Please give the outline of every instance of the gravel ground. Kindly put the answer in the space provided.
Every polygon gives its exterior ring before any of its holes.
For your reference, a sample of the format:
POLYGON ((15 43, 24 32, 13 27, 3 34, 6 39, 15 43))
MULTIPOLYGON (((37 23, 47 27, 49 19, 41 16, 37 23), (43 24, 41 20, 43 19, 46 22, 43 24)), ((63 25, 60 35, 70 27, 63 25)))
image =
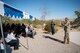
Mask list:
MULTIPOLYGON (((37 33, 34 37, 34 39, 28 37, 28 47, 27 44, 27 38, 21 37, 19 38, 20 42, 20 46, 19 50, 13 50, 12 53, 80 53, 80 46, 77 45, 71 42, 69 43, 71 44, 63 44, 63 35, 59 32, 58 32, 54 35, 47 34, 40 32, 39 28, 37 31, 37 33), (28 49, 27 50, 27 48, 28 48, 28 49)), ((12 49, 13 49, 13 48, 12 47, 12 49)))

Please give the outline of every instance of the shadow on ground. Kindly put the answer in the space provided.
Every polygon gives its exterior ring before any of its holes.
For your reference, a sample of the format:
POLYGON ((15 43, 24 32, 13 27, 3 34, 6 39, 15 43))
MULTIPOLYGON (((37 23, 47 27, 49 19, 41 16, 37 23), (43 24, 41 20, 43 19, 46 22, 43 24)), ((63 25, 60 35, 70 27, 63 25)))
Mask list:
POLYGON ((48 36, 43 35, 44 38, 46 38, 59 42, 63 44, 64 44, 64 41, 62 41, 58 39, 48 36))
POLYGON ((42 33, 49 34, 49 32, 48 32, 44 32, 42 33))

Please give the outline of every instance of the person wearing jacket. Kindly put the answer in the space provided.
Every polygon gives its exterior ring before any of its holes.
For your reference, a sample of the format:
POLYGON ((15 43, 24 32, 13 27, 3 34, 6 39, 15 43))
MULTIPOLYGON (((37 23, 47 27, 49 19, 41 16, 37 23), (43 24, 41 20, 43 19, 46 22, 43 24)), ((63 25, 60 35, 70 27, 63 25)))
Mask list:
POLYGON ((13 36, 16 36, 14 35, 14 31, 11 31, 9 30, 6 35, 5 39, 6 43, 10 45, 10 46, 14 46, 14 50, 20 49, 19 48, 19 40, 13 36))
POLYGON ((51 32, 53 36, 55 32, 54 26, 55 26, 54 20, 52 20, 51 23, 51 32))

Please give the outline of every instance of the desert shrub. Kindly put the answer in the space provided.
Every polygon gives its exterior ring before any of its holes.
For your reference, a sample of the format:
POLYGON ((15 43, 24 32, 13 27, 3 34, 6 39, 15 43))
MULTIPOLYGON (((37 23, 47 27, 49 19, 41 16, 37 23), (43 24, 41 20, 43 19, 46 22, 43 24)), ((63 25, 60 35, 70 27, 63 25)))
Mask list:
POLYGON ((16 24, 17 23, 23 24, 22 23, 28 24, 32 24, 32 20, 26 19, 19 20, 15 19, 11 19, 10 17, 4 16, 3 15, 3 20, 2 18, 3 22, 11 24, 14 23, 16 24))
POLYGON ((38 25, 42 25, 44 23, 42 22, 44 21, 40 20, 37 19, 33 21, 33 24, 38 25))
POLYGON ((43 21, 41 20, 36 19, 36 20, 24 19, 19 20, 17 19, 11 19, 10 17, 4 16, 3 17, 3 22, 7 24, 7 23, 12 24, 12 23, 16 24, 20 23, 21 24, 25 23, 23 24, 34 24, 34 27, 38 26, 36 25, 41 25, 42 27, 43 21))
MULTIPOLYGON (((50 20, 46 22, 45 30, 49 32, 51 32, 50 23, 51 25, 51 20, 50 20)), ((55 25, 55 29, 54 27, 55 30, 55 34, 58 30, 57 25, 55 25)))
POLYGON ((58 26, 55 26, 55 34, 58 30, 58 26))
POLYGON ((61 26, 61 21, 59 20, 55 20, 56 27, 57 26, 61 26))
MULTIPOLYGON (((45 30, 49 32, 51 32, 51 27, 50 23, 51 25, 51 20, 47 21, 46 22, 45 30)), ((55 34, 58 30, 59 25, 60 27, 60 21, 55 21, 57 22, 53 22, 55 23, 55 28, 54 26, 55 32, 55 34)))
POLYGON ((49 32, 50 32, 50 25, 51 21, 46 21, 46 23, 45 30, 49 32))
POLYGON ((45 30, 49 32, 50 32, 50 23, 47 23, 45 27, 45 30))

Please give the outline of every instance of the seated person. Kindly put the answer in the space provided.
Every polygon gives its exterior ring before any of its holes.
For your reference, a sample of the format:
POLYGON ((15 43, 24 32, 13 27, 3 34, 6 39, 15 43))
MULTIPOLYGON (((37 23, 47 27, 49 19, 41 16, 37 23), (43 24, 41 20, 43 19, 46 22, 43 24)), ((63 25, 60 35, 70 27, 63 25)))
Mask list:
MULTIPOLYGON (((0 51, 1 53, 5 53, 4 50, 5 49, 3 43, 1 36, 0 37, 0 51)), ((8 53, 12 53, 12 49, 6 44, 5 43, 6 48, 6 52, 8 53)))
POLYGON ((25 31, 27 36, 32 37, 30 38, 35 38, 32 36, 36 35, 36 31, 34 29, 32 25, 28 26, 26 26, 25 31))
POLYGON ((10 45, 10 46, 14 46, 14 50, 20 49, 19 48, 19 40, 14 37, 15 35, 14 36, 14 31, 9 30, 5 36, 5 39, 6 43, 10 45))
POLYGON ((29 26, 28 27, 28 36, 32 38, 34 38, 33 35, 33 29, 31 25, 29 26))
POLYGON ((3 53, 4 53, 4 47, 2 42, 2 38, 0 36, 0 52, 3 53))
POLYGON ((28 29, 32 36, 34 38, 33 36, 36 35, 36 32, 33 26, 34 25, 30 25, 28 29))

